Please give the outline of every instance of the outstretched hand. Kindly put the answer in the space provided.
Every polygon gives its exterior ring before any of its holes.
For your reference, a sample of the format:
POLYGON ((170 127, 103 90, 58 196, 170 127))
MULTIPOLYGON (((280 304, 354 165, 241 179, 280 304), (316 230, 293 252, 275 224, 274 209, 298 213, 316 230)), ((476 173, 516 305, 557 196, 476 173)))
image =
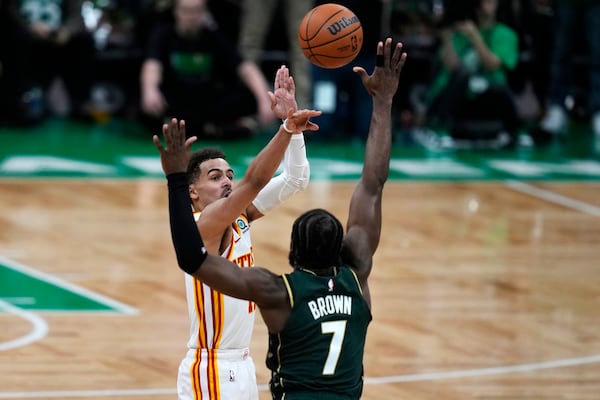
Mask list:
POLYGON ((276 116, 277 117, 282 120, 286 118, 290 109, 297 111, 297 103, 295 97, 295 84, 293 78, 289 74, 289 69, 283 65, 277 70, 274 83, 274 92, 269 91, 268 95, 271 100, 271 108, 276 116))
POLYGON ((191 146, 197 139, 196 135, 186 139, 185 121, 173 118, 170 123, 163 124, 162 129, 163 136, 165 140, 165 147, 162 144, 157 134, 153 136, 153 141, 160 154, 162 167, 165 175, 178 172, 186 172, 188 163, 191 156, 191 146))
POLYGON ((296 133, 300 133, 307 130, 310 131, 315 131, 319 129, 318 125, 310 120, 310 118, 321 115, 322 111, 304 109, 295 111, 293 109, 289 109, 287 115, 286 121, 286 125, 287 129, 292 131, 296 133))
POLYGON ((378 42, 377 47, 376 65, 372 74, 368 75, 364 68, 360 67, 354 67, 353 71, 358 73, 364 86, 370 95, 375 98, 386 98, 391 100, 397 91, 400 77, 400 73, 404 65, 407 56, 403 49, 403 44, 398 42, 392 50, 392 39, 388 38, 383 42, 378 42))

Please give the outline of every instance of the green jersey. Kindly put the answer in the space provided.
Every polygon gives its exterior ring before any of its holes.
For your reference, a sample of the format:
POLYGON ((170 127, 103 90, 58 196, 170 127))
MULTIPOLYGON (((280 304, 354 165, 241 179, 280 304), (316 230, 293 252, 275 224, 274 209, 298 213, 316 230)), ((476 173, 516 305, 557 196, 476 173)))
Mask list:
POLYGON ((364 299, 357 277, 350 268, 341 267, 334 276, 318 276, 309 271, 299 269, 283 276, 290 297, 291 315, 283 330, 277 334, 269 334, 269 349, 267 357, 267 366, 272 372, 270 385, 274 399, 321 399, 336 400, 361 398, 363 384, 363 357, 367 328, 372 318, 369 307, 364 299))
MULTIPOLYGON (((508 72, 514 69, 518 63, 519 51, 519 43, 517 33, 510 27, 501 23, 497 23, 492 26, 479 29, 482 38, 489 50, 501 60, 502 67, 492 70, 486 70, 481 63, 481 61, 471 41, 464 35, 457 31, 453 34, 452 41, 457 54, 461 61, 461 64, 470 75, 477 75, 489 83, 504 86, 508 85, 508 72)), ((453 71, 443 67, 433 81, 426 100, 430 103, 446 88, 450 81, 453 71)), ((441 59, 441 49, 438 56, 441 59)))

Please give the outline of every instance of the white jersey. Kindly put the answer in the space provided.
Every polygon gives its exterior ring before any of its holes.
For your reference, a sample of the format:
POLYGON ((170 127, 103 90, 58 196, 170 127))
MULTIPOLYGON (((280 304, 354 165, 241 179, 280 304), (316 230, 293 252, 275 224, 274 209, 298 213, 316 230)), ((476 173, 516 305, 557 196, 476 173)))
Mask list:
MULTIPOLYGON (((186 292, 189 316, 191 324, 188 345, 189 349, 241 349, 249 347, 253 328, 256 308, 255 304, 246 300, 241 300, 219 293, 192 276, 186 273, 186 292)), ((233 237, 230 246, 220 255, 243 268, 254 266, 254 257, 252 249, 249 223, 246 215, 242 214, 232 224, 233 237)), ((195 213, 196 220, 200 213, 195 213)))
MULTIPOLYGON (((254 324, 256 305, 251 302, 226 296, 214 290, 189 274, 185 274, 186 293, 190 323, 190 337, 188 341, 188 351, 180 365, 178 376, 178 396, 180 400, 211 400, 215 399, 257 400, 258 396, 254 365, 249 353, 250 342, 254 324)), ((255 266, 250 236, 249 223, 246 215, 240 215, 232 225, 232 238, 230 246, 220 255, 243 268, 255 266)), ((195 218, 199 218, 199 213, 194 213, 195 218)))

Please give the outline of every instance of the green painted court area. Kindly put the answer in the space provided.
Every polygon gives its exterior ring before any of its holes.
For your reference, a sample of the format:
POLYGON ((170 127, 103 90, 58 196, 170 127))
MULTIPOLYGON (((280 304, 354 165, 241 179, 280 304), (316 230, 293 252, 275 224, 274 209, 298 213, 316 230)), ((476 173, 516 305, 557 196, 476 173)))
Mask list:
POLYGON ((58 279, 56 277, 44 274, 32 268, 14 262, 4 258, 0 258, 0 302, 4 302, 23 310, 41 312, 102 312, 135 313, 134 309, 90 291, 58 279))
MULTIPOLYGON (((61 177, 112 178, 163 177, 159 159, 151 139, 154 132, 146 132, 134 121, 115 118, 103 124, 91 124, 56 118, 52 118, 31 129, 0 127, 0 177, 61 177)), ((600 180, 600 143, 596 143, 587 124, 573 124, 569 133, 562 140, 536 147, 495 150, 470 149, 446 150, 425 145, 400 132, 395 132, 390 175, 391 180, 486 180, 495 179, 540 180, 600 180)), ((316 139, 315 133, 307 135, 307 151, 311 166, 312 179, 356 179, 362 170, 363 144, 354 142, 326 142, 316 139)), ((228 155, 228 159, 238 176, 242 175, 252 159, 268 141, 272 132, 266 130, 255 138, 230 142, 204 141, 195 143, 194 148, 209 145, 220 146, 228 155)))

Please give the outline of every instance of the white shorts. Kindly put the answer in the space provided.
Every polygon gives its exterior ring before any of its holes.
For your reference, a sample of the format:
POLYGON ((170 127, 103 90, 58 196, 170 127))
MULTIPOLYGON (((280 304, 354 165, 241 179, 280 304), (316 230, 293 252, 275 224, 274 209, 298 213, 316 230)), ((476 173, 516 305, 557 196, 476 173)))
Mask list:
POLYGON ((190 349, 180 364, 178 373, 177 386, 179 400, 211 400, 215 399, 226 400, 258 400, 258 389, 256 381, 256 372, 253 360, 250 356, 248 349, 230 350, 222 350, 190 349))

